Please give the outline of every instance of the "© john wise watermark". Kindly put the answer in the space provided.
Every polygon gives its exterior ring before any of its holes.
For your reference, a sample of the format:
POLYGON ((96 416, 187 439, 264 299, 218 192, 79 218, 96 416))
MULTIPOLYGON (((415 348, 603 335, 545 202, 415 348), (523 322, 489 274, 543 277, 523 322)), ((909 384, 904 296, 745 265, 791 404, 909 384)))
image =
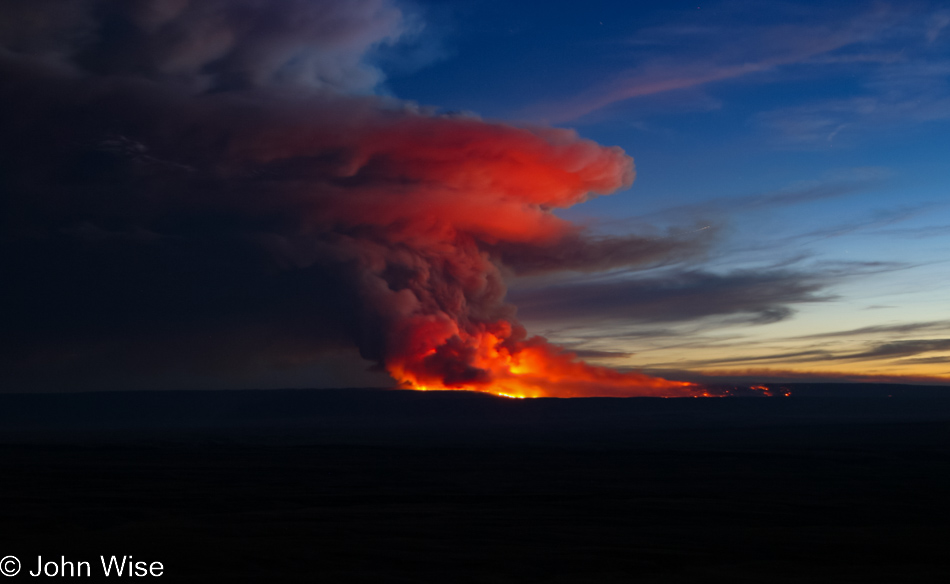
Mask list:
POLYGON ((98 561, 68 559, 64 556, 54 559, 46 559, 42 556, 37 556, 35 561, 29 561, 25 571, 18 557, 10 555, 0 560, 0 574, 9 577, 20 575, 34 577, 90 577, 94 576, 111 577, 161 577, 164 572, 164 564, 159 561, 146 561, 136 560, 131 556, 99 556, 98 561))
POLYGON ((19 560, 14 556, 5 556, 0 562, 0 571, 4 576, 8 576, 10 577, 15 576, 20 572, 21 566, 19 560))

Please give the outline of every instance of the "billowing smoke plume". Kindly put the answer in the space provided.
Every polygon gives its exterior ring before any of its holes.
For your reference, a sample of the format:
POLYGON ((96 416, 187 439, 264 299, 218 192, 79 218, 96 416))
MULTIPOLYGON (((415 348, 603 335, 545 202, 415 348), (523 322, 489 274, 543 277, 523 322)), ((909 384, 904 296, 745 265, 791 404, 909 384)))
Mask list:
POLYGON ((67 375, 93 375, 95 367, 147 371, 191 359, 232 367, 253 362, 304 364, 329 347, 353 345, 404 385, 420 388, 465 388, 517 395, 671 395, 693 391, 689 385, 589 366, 538 337, 529 338, 506 302, 502 273, 605 269, 651 262, 682 252, 686 243, 663 239, 595 238, 550 212, 629 185, 634 175, 632 160, 619 149, 604 147, 561 129, 516 127, 467 117, 438 115, 396 100, 367 94, 381 79, 371 57, 418 28, 398 7, 387 1, 243 0, 0 0, 0 189, 2 193, 3 361, 15 381, 57 366, 67 375))

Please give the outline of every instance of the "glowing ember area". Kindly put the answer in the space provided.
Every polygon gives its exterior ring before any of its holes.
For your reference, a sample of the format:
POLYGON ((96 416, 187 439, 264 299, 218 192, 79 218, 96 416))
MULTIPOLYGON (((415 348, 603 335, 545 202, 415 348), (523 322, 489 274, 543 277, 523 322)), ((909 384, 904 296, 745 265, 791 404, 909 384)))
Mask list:
POLYGON ((480 391, 511 398, 609 396, 623 397, 638 396, 673 397, 711 395, 694 383, 670 381, 633 372, 620 372, 609 368, 594 366, 577 360, 574 354, 567 352, 539 337, 515 341, 509 324, 503 322, 496 326, 508 335, 485 332, 465 338, 454 336, 436 345, 419 338, 414 351, 387 364, 389 372, 407 388, 422 390, 461 390, 480 391))
MULTIPOLYGON (((583 269, 604 264, 602 238, 594 238, 551 212, 630 185, 634 176, 633 162, 621 149, 604 147, 578 137, 575 133, 557 129, 523 129, 471 120, 413 118, 391 127, 386 125, 360 144, 373 150, 359 160, 388 160, 387 165, 373 164, 374 181, 387 189, 359 187, 320 211, 318 220, 351 226, 345 243, 347 254, 354 251, 361 271, 360 290, 365 309, 384 336, 376 351, 364 351, 365 356, 379 360, 402 387, 423 390, 474 390, 510 397, 653 396, 693 396, 702 392, 696 385, 590 365, 540 337, 529 337, 515 317, 515 308, 504 301, 506 275, 583 269)), ((648 261, 639 238, 610 241, 612 261, 625 266, 648 261)))

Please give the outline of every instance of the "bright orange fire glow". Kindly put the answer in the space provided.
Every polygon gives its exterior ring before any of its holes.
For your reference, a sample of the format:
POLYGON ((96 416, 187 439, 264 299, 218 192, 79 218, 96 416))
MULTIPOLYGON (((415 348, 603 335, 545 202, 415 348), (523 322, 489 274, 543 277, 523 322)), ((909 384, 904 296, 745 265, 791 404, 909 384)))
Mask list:
POLYGON ((466 336, 457 334, 448 339, 424 338, 425 329, 415 331, 417 336, 410 345, 417 345, 414 351, 397 355, 386 364, 390 374, 407 388, 422 390, 461 390, 478 391, 511 398, 609 396, 621 397, 638 396, 674 397, 711 395, 695 383, 665 380, 635 372, 621 372, 608 368, 591 365, 577 359, 575 355, 549 343, 541 337, 519 340, 512 336, 511 324, 501 321, 493 325, 496 330, 466 336), (466 363, 464 370, 459 370, 459 363, 466 363))
MULTIPOLYGON (((505 302, 507 274, 555 273, 563 270, 633 266, 650 259, 639 238, 613 238, 607 260, 600 245, 604 240, 552 212, 628 186, 635 176, 633 161, 620 148, 603 146, 579 137, 575 132, 556 128, 521 128, 463 117, 385 114, 357 126, 341 125, 336 138, 323 132, 307 132, 299 141, 309 151, 316 136, 334 146, 330 158, 343 156, 345 164, 325 181, 307 215, 307 230, 337 235, 320 239, 320 245, 306 251, 346 265, 358 287, 358 301, 365 317, 359 337, 366 357, 380 362, 402 387, 423 390, 472 390, 508 397, 656 396, 663 397, 702 395, 698 385, 590 365, 540 337, 529 338, 515 316, 515 308, 505 302)), ((328 156, 318 147, 314 159, 328 156)))

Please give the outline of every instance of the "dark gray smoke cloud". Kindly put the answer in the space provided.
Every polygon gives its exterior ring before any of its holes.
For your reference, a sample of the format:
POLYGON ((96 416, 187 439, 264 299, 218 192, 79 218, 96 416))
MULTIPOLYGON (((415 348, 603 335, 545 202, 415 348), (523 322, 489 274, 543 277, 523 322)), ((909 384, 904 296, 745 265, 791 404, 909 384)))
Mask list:
POLYGON ((0 45, 12 53, 61 63, 83 74, 145 78, 165 84, 173 83, 199 91, 221 91, 259 87, 292 86, 347 92, 369 92, 382 80, 382 73, 365 57, 380 45, 393 44, 414 30, 413 19, 388 0, 315 1, 311 0, 39 0, 35 1, 3 0, 0 4, 0 45))
POLYGON ((526 319, 559 322, 571 321, 645 323, 676 322, 695 320, 711 317, 728 318, 752 324, 772 323, 790 317, 793 312, 789 305, 810 302, 819 302, 833 299, 824 291, 828 286, 827 278, 814 274, 775 270, 757 272, 740 271, 724 274, 693 270, 646 277, 631 277, 601 281, 576 281, 542 289, 516 290, 512 297, 526 319))
POLYGON ((0 0, 0 264, 4 310, 0 347, 7 388, 140 386, 170 370, 197 377, 253 369, 307 367, 331 351, 352 348, 377 365, 441 379, 488 379, 475 360, 478 340, 489 330, 516 352, 526 336, 506 301, 503 268, 517 273, 601 269, 656 263, 692 252, 693 241, 596 238, 549 212, 628 185, 633 178, 632 162, 621 150, 597 145, 567 130, 517 127, 466 117, 439 117, 411 104, 369 94, 382 79, 372 57, 418 29, 418 21, 390 1, 220 0, 47 0, 26 2, 0 0))

